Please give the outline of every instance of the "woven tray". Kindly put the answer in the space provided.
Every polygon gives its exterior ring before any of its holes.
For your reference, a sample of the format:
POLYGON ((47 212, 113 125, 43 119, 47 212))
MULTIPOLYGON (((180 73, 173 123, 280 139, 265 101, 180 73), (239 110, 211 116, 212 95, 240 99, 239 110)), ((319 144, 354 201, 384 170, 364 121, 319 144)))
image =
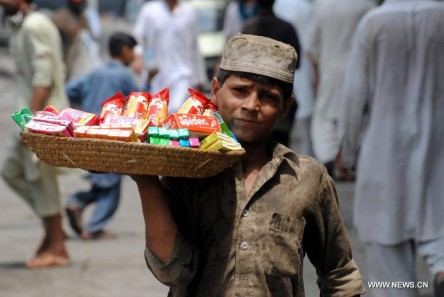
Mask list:
POLYGON ((132 143, 112 140, 68 137, 59 137, 27 132, 21 132, 22 139, 29 149, 35 153, 39 159, 51 165, 60 167, 79 168, 91 171, 108 172, 126 174, 157 175, 183 177, 207 177, 215 175, 234 164, 246 152, 243 150, 226 152, 212 151, 197 149, 155 145, 143 143, 132 143))

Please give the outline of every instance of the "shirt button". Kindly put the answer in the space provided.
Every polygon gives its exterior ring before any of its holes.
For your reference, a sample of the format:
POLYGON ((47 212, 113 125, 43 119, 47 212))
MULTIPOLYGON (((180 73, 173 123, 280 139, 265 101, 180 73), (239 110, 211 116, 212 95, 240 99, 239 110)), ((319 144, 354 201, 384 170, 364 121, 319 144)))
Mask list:
POLYGON ((245 250, 248 249, 249 245, 247 241, 243 241, 241 244, 241 248, 245 250))
POLYGON ((245 217, 249 216, 249 211, 245 209, 245 210, 242 211, 242 216, 245 217))

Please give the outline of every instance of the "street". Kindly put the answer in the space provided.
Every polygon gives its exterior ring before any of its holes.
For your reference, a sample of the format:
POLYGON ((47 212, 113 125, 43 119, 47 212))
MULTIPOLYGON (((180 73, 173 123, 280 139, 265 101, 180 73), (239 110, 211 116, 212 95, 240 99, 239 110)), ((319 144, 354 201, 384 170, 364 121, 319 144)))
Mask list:
MULTIPOLYGON (((0 179, 0 234, 0 297, 50 297, 54 296, 75 297, 136 297, 147 296, 158 297, 167 295, 167 288, 158 282, 146 267, 143 256, 144 246, 144 227, 139 198, 135 184, 129 177, 125 177, 123 183, 121 205, 107 229, 117 237, 103 240, 85 242, 74 236, 64 217, 64 228, 68 235, 67 246, 73 263, 68 267, 31 270, 24 268, 23 262, 31 258, 42 235, 41 223, 24 202, 11 191, 4 182, 0 179)), ((9 128, 15 124, 10 116, 15 110, 15 87, 12 79, 14 68, 5 48, 0 47, 0 133, 2 140, 0 144, 0 165, 4 156, 5 142, 9 128)), ((342 214, 349 233, 355 259, 361 270, 365 286, 367 286, 363 247, 352 228, 353 183, 337 183, 342 214)), ((83 172, 79 170, 63 170, 60 179, 61 191, 64 205, 68 196, 76 190, 83 189, 89 186, 82 178, 83 172)), ((316 276, 312 265, 306 260, 304 279, 305 277, 306 296, 320 296, 316 284, 316 276)), ((429 281, 429 288, 420 290, 421 296, 432 296, 432 282, 422 261, 418 261, 419 272, 418 281, 429 281)), ((85 217, 90 214, 87 210, 85 217)))

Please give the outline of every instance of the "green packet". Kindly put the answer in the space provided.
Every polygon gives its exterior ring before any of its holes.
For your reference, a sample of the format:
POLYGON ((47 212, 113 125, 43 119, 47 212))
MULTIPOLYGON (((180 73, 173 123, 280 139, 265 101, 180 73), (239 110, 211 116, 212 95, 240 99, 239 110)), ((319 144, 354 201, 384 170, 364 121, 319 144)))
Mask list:
POLYGON ((23 131, 27 131, 26 124, 32 119, 33 115, 30 110, 26 107, 18 111, 13 113, 12 118, 19 126, 23 131))

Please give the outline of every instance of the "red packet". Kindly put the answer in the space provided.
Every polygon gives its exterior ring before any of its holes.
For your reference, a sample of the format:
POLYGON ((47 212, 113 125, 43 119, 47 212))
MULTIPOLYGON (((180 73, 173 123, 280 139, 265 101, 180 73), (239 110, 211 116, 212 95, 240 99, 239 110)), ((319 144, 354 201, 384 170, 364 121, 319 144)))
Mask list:
POLYGON ((205 95, 197 91, 190 88, 188 89, 190 94, 182 106, 177 112, 177 113, 184 114, 201 114, 204 112, 206 104, 210 101, 205 95))
POLYGON ((148 111, 148 118, 147 116, 149 126, 158 126, 166 118, 168 114, 169 94, 169 89, 167 88, 152 96, 149 104, 148 111))
POLYGON ((126 104, 126 107, 123 112, 122 115, 127 117, 139 119, 145 119, 147 118, 148 108, 151 97, 150 93, 144 92, 131 92, 129 96, 128 95, 128 100, 126 104))
POLYGON ((102 108, 101 114, 100 117, 100 121, 103 121, 107 116, 112 115, 118 115, 118 116, 122 115, 125 103, 125 99, 124 95, 120 92, 118 92, 118 93, 107 99, 101 104, 102 108))

